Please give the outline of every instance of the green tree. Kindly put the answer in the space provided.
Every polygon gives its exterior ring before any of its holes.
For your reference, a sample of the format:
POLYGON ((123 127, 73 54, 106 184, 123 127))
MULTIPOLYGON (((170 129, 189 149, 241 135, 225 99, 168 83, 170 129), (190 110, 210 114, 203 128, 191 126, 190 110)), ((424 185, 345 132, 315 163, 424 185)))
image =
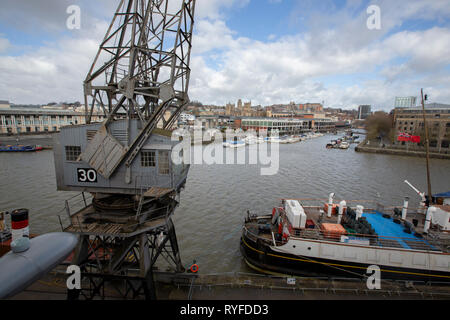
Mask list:
POLYGON ((384 112, 377 112, 367 118, 365 122, 367 133, 367 138, 370 140, 374 140, 379 139, 384 140, 388 140, 391 142, 393 142, 395 135, 393 124, 393 119, 391 115, 384 112))

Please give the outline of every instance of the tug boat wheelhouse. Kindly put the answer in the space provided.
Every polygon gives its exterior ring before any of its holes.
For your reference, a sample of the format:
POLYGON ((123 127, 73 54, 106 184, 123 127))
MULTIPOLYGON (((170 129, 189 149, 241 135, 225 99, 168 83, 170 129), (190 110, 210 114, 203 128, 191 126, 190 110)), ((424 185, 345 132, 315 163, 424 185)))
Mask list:
POLYGON ((369 201, 367 206, 358 205, 353 208, 343 201, 338 204, 333 203, 334 194, 331 194, 327 204, 325 200, 283 200, 281 206, 274 208, 271 215, 259 216, 248 213, 244 224, 240 247, 246 263, 252 268, 263 273, 300 276, 361 278, 368 275, 367 271, 370 266, 378 266, 381 270, 381 279, 386 280, 396 280, 438 282, 450 282, 450 206, 435 206, 413 213, 408 213, 408 203, 407 199, 403 208, 387 208, 369 201))

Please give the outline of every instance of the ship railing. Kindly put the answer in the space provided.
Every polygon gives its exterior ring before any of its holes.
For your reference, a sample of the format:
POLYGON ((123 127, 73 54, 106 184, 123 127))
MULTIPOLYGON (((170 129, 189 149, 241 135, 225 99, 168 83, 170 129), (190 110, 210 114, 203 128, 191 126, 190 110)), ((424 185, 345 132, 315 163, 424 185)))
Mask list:
MULTIPOLYGON (((341 236, 346 236, 356 240, 367 241, 369 246, 374 247, 395 248, 400 249, 433 252, 448 252, 449 243, 440 239, 426 238, 422 239, 395 237, 361 234, 336 234, 318 229, 294 229, 292 234, 287 238, 281 241, 275 239, 275 236, 264 237, 244 227, 245 235, 256 242, 260 241, 272 246, 281 246, 286 244, 289 239, 316 240, 345 244, 342 240, 341 236)), ((363 246, 363 244, 358 244, 363 246)))
MULTIPOLYGON (((357 205, 362 205, 364 208, 364 212, 374 212, 376 211, 382 213, 392 213, 394 210, 396 208, 401 210, 403 208, 403 204, 391 205, 382 204, 375 200, 351 200, 341 199, 343 200, 334 199, 333 202, 335 204, 339 204, 342 200, 346 201, 348 207, 355 209, 357 205)), ((324 209, 324 205, 328 203, 329 199, 319 198, 314 198, 282 199, 281 197, 280 201, 289 200, 294 200, 299 201, 303 208, 308 209, 315 209, 319 210, 324 209)), ((409 207, 407 212, 423 212, 423 207, 409 207)))
POLYGON ((60 225, 63 231, 69 226, 72 226, 72 218, 75 214, 88 206, 92 201, 92 195, 82 192, 71 197, 65 200, 64 208, 60 209, 57 214, 60 225), (65 228, 64 225, 69 225, 65 228))
POLYGON ((342 243, 342 236, 350 237, 356 240, 368 240, 370 246, 379 247, 397 248, 409 250, 410 249, 419 251, 448 252, 449 241, 441 240, 443 239, 429 237, 419 238, 413 238, 397 237, 374 235, 352 233, 350 234, 338 234, 318 229, 307 229, 301 230, 295 229, 290 237, 295 238, 318 240, 328 241, 342 243))

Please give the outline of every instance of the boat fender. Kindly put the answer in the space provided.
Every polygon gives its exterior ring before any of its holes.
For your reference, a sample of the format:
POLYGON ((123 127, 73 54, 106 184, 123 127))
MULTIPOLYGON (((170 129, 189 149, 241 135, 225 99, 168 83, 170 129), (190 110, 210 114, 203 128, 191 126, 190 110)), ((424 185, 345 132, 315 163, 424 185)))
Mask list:
POLYGON ((190 271, 193 273, 197 273, 199 270, 199 266, 197 264, 193 264, 190 268, 190 271))

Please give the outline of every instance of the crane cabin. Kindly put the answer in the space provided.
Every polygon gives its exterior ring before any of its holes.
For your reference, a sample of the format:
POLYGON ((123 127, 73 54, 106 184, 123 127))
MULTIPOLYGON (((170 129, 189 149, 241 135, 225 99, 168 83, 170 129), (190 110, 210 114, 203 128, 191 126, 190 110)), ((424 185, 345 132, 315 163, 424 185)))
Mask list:
POLYGON ((177 165, 172 162, 172 150, 180 141, 172 141, 172 132, 155 128, 129 164, 125 157, 130 145, 137 137, 141 129, 139 120, 135 119, 130 120, 124 119, 111 122, 108 129, 101 123, 63 127, 60 132, 54 136, 54 154, 57 185, 57 190, 110 194, 136 195, 151 188, 171 189, 178 192, 185 184, 190 166, 184 163, 177 165), (103 130, 104 134, 100 134, 103 130))

